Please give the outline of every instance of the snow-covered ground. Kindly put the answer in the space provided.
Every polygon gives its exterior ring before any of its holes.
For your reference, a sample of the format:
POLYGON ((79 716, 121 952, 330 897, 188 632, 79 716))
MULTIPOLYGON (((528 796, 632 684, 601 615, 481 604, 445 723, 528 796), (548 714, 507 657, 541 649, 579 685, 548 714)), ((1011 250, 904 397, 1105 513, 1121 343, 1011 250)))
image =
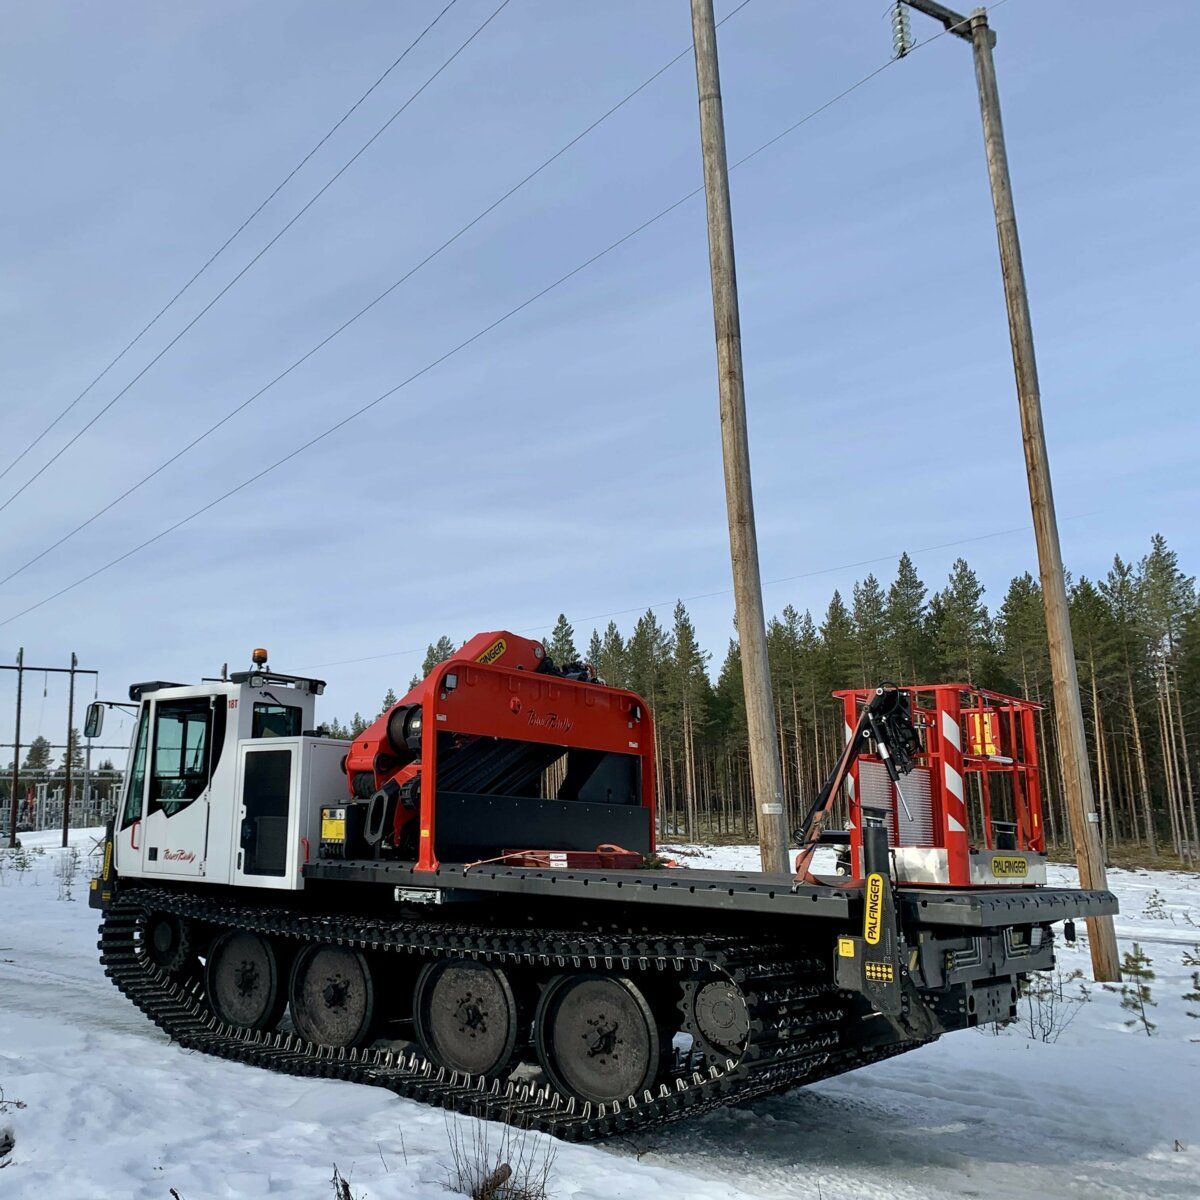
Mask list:
MULTIPOLYGON (((1187 1016, 1192 970, 1184 957, 1200 955, 1200 877, 1174 873, 1116 871, 1111 876, 1123 908, 1116 924, 1124 951, 1137 939, 1153 962, 1154 1036, 1127 1027, 1118 996, 1095 986, 1056 1043, 1033 1040, 1018 1025, 998 1036, 967 1030, 895 1060, 782 1096, 600 1146, 557 1145, 550 1187, 553 1200, 758 1197, 845 1200, 866 1197, 1197 1197, 1200 1193, 1200 1043, 1200 1022, 1187 1016)), ((0 1084, 8 1111, 0 1113, 0 1145, 8 1129, 16 1144, 0 1174, 0 1197, 47 1200, 155 1200, 239 1197, 330 1197, 334 1162, 365 1200, 446 1196, 453 1126, 469 1134, 470 1123, 365 1086, 284 1077, 180 1050, 130 1007, 104 978, 96 956, 96 914, 86 907, 86 855, 98 830, 74 836, 84 855, 71 900, 60 896, 58 835, 26 835, 30 868, 21 872, 9 861, 0 876, 0 1084)), ((688 865, 754 868, 754 847, 684 848, 688 865)), ((1089 966, 1085 946, 1059 954, 1065 971, 1089 966)), ((1074 872, 1054 867, 1053 882, 1074 883, 1074 872)))

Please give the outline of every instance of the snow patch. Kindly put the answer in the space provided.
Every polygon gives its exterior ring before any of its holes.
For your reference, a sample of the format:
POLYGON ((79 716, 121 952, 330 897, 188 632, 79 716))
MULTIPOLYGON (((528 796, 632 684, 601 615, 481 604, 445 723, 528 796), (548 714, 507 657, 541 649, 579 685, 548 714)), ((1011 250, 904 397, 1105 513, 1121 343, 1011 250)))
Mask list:
MULTIPOLYGON (((1117 994, 1090 984, 1090 998, 1055 1044, 1032 1040, 1016 1026, 1002 1033, 960 1031, 925 1049, 805 1089, 598 1146, 554 1145, 553 1200, 641 1200, 648 1196, 740 1200, 744 1197, 929 1200, 970 1195, 1025 1200, 1035 1197, 1196 1197, 1200 1172, 1199 1021, 1189 1018, 1182 993, 1191 990, 1190 956, 1200 941, 1200 877, 1176 872, 1112 871, 1111 882, 1123 905, 1117 927, 1124 951, 1136 939, 1153 961, 1154 1037, 1127 1027, 1117 994)), ((330 1197, 334 1163, 357 1195, 372 1200, 445 1197, 456 1124, 467 1121, 366 1086, 283 1076, 182 1051, 132 1008, 105 979, 96 957, 97 914, 87 908, 83 875, 72 900, 58 899, 59 834, 24 835, 30 867, 0 876, 0 1088, 27 1106, 0 1114, 16 1140, 0 1182, 5 1200, 167 1200, 173 1187, 186 1200, 330 1197)), ((690 866, 757 870, 756 846, 663 848, 690 866)), ((1080 947, 1059 951, 1064 970, 1089 967, 1082 925, 1080 947)), ((85 862, 98 829, 71 835, 85 862)), ((1075 871, 1052 865, 1051 883, 1075 885, 1075 871)))

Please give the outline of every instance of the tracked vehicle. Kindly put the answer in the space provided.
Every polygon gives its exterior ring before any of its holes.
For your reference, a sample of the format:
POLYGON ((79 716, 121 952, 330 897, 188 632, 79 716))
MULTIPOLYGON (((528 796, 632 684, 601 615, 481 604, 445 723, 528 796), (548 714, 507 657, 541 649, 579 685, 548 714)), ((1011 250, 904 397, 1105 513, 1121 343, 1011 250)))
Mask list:
MULTIPOLYGON (((1023 728, 995 697, 986 714, 952 698, 888 688, 846 696, 847 749, 802 826, 796 875, 675 868, 656 854, 653 715, 638 695, 603 684, 585 664, 553 665, 537 642, 499 631, 475 636, 352 742, 323 737, 314 712, 322 681, 274 672, 257 650, 252 669, 188 686, 154 680, 129 689, 138 716, 121 807, 110 827, 91 903, 102 911, 100 959, 118 989, 182 1046, 282 1072, 356 1080, 448 1108, 584 1140, 633 1131, 828 1077, 918 1047, 950 1031, 1011 1018, 1022 976, 1053 964, 1052 922, 1116 912, 1111 894, 1045 887, 1036 774, 1023 728), (988 820, 983 847, 969 845, 964 779, 983 759, 1012 778, 1003 802, 1015 821, 988 820), (847 831, 818 832, 835 795, 850 790, 847 831), (840 850, 840 875, 814 875, 812 849, 822 840, 840 850), (973 727, 993 739, 973 754, 973 727)), ((99 733, 103 703, 89 710, 89 734, 99 733)))

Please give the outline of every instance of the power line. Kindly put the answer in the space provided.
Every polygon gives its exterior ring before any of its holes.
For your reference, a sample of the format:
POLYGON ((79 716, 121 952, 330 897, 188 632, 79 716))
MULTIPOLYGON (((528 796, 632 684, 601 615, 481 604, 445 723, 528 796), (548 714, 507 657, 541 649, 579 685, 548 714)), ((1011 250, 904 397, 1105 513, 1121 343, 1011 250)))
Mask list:
MULTIPOLYGON (((258 390, 104 506, 0 580, 0 586, 5 585, 111 510, 193 449, 253 403, 360 319, 525 186, 690 53, 692 48, 690 44, 583 129, 366 304, 258 390)), ((724 24, 749 4, 750 0, 743 1, 719 23, 724 24)))
POLYGON ((0 505, 1 513, 31 485, 114 406, 155 364, 181 340, 202 317, 224 297, 321 197, 386 130, 455 60, 512 0, 504 0, 375 132, 304 205, 172 339, 74 435, 23 484, 0 505))
POLYGON ((4 478, 107 374, 175 304, 184 294, 294 177, 361 105, 387 78, 458 0, 449 0, 438 14, 351 106, 292 169, 208 258, 200 267, 150 320, 55 418, 0 472, 0 479, 4 478))
MULTIPOLYGON (((922 547, 816 569, 794 575, 765 580, 763 586, 772 586, 896 560, 905 552, 911 557, 1009 535, 1032 531, 1032 525, 1024 525, 922 547)), ((581 626, 600 621, 672 606, 678 602, 689 603, 707 599, 730 595, 733 588, 727 587, 707 592, 578 618, 575 623, 581 626)), ((426 647, 421 647, 299 667, 298 670, 314 670, 424 653, 426 647)), ((513 632, 528 634, 551 629, 555 626, 553 621, 536 626, 526 627, 513 632)), ((1065 521, 1077 520, 1096 515, 1097 510, 1061 518, 1065 521)))
MULTIPOLYGON (((274 462, 172 524, 126 551, 33 604, 0 621, 0 627, 6 626, 80 586, 157 542, 281 467, 433 370, 666 217, 703 192, 702 184, 682 196, 446 351, 400 382, 350 413, 274 462)), ((892 59, 739 159, 729 169, 736 169, 802 126, 899 60, 892 59)), ((946 35, 943 31, 914 46, 912 52, 946 35)))

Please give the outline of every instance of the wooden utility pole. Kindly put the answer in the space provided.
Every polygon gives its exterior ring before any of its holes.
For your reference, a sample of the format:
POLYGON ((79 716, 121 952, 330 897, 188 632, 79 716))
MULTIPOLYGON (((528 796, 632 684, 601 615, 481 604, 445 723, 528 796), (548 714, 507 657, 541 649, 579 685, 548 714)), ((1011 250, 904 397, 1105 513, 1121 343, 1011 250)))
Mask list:
POLYGON ((752 495, 735 262, 722 103, 712 0, 692 0, 691 7, 697 77, 717 355, 722 447, 736 614, 741 653, 752 784, 757 812, 762 870, 787 872, 788 833, 768 663, 766 633, 752 495))
MULTIPOLYGON (((1021 420, 1022 435, 1047 628, 1065 794, 1082 887, 1106 889, 1107 880, 1090 773, 1064 573, 1044 431, 1033 336, 992 53, 995 38, 983 9, 973 12, 970 24, 987 159, 995 214, 1021 420)), ((1120 963, 1112 917, 1098 917, 1087 919, 1094 977, 1102 982, 1120 980, 1120 963)))
MULTIPOLYGON (((972 43, 1015 372, 1023 442, 1047 628, 1057 729, 1065 796, 1082 887, 1106 889, 1107 879, 1092 787, 1063 566, 1044 431, 1033 336, 992 51, 996 40, 984 9, 977 9, 967 19, 930 0, 908 0, 909 6, 940 20, 948 30, 972 43)), ((1101 982, 1120 980, 1120 965, 1112 917, 1087 918, 1094 977, 1101 982)))

